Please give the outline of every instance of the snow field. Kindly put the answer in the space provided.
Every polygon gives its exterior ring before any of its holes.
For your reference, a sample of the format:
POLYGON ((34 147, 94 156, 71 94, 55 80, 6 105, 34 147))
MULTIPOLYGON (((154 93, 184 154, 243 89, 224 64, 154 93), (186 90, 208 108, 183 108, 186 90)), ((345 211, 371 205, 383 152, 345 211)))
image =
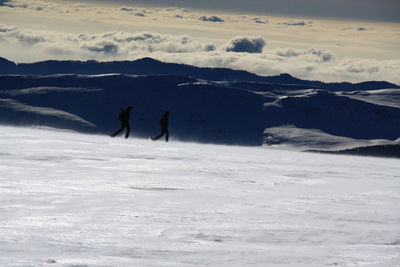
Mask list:
POLYGON ((171 142, 116 138, 50 130, 0 126, 0 266, 258 266, 400 266, 400 166, 395 159, 313 154, 256 147, 240 147, 171 142))

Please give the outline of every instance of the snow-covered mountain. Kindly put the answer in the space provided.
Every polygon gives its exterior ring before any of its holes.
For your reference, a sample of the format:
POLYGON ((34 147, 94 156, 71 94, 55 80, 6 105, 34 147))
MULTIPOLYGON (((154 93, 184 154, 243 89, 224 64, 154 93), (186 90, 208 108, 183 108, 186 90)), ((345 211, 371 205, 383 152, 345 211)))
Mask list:
POLYGON ((332 83, 326 83, 318 81, 312 81, 299 79, 286 73, 275 76, 260 76, 246 71, 223 68, 202 68, 184 64, 168 63, 163 62, 150 58, 144 58, 132 61, 121 61, 101 62, 93 60, 85 61, 61 61, 53 60, 31 63, 15 63, 0 57, 0 74, 40 75, 63 74, 86 74, 90 75, 97 74, 107 74, 114 73, 138 75, 178 75, 191 77, 211 81, 254 82, 258 83, 262 86, 265 84, 281 84, 304 85, 310 88, 318 88, 333 91, 373 90, 391 88, 400 88, 400 86, 395 84, 383 81, 371 81, 353 84, 348 82, 332 83))
POLYGON ((301 80, 286 74, 270 77, 262 77, 247 72, 224 69, 198 68, 186 65, 163 63, 149 58, 131 62, 108 62, 50 61, 28 64, 14 64, 3 60, 0 65, 5 66, 15 66, 14 73, 36 73, 34 74, 14 74, 0 75, 0 123, 11 125, 41 125, 84 132, 108 134, 119 128, 118 114, 121 106, 133 105, 132 118, 133 136, 146 138, 159 132, 159 120, 165 110, 171 110, 170 131, 173 139, 211 143, 250 145, 269 145, 301 149, 338 149, 349 148, 361 145, 375 145, 399 143, 400 129, 399 86, 384 82, 367 82, 358 84, 342 83, 327 83, 301 80), (71 71, 93 73, 97 74, 58 74, 44 75, 44 73, 66 73, 71 71), (119 70, 125 73, 134 73, 142 75, 107 73, 112 70, 119 70))

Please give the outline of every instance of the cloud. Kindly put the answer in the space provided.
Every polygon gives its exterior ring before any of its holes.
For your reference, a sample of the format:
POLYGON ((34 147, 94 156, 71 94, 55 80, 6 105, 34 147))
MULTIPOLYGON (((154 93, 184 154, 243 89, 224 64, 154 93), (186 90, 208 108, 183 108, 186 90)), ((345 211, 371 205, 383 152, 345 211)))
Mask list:
POLYGON ((28 8, 39 11, 43 9, 42 4, 45 2, 41 1, 37 1, 31 2, 27 1, 23 1, 7 0, 9 1, 4 1, 0 2, 0 6, 6 6, 12 8, 19 8, 28 9, 28 8))
POLYGON ((123 6, 119 10, 123 12, 127 12, 132 15, 140 17, 145 17, 145 15, 147 11, 143 9, 139 10, 141 9, 136 8, 123 6))
POLYGON ((132 12, 138 10, 136 8, 128 7, 121 7, 120 9, 121 11, 132 12))
MULTIPOLYGON (((282 24, 286 26, 311 26, 313 22, 310 21, 306 23, 305 21, 290 21, 288 22, 283 22, 282 24)), ((280 24, 279 22, 278 24, 280 24)))
POLYGON ((3 41, 9 41, 11 42, 16 41, 21 44, 31 46, 29 45, 34 45, 41 42, 45 42, 46 40, 44 36, 37 32, 27 31, 21 31, 15 26, 11 26, 0 24, 0 40, 3 41))
POLYGON ((255 18, 252 20, 256 23, 263 24, 267 24, 268 22, 269 21, 265 19, 265 20, 259 18, 255 18))
POLYGON ((216 46, 213 44, 204 44, 203 48, 204 46, 204 51, 209 51, 207 52, 212 51, 216 50, 216 46))
POLYGON ((224 22, 225 20, 216 16, 212 16, 208 17, 206 16, 202 16, 198 19, 202 21, 213 22, 224 22))
POLYGON ((16 46, 29 46, 31 50, 35 49, 52 55, 60 54, 74 56, 78 58, 94 58, 98 57, 117 58, 122 58, 136 54, 152 52, 175 53, 190 53, 202 51, 208 52, 216 50, 216 46, 213 43, 201 42, 188 36, 182 35, 178 36, 148 32, 137 33, 115 32, 108 32, 100 34, 92 34, 88 33, 76 34, 71 34, 46 31, 31 31, 12 26, 0 25, 0 42, 7 43, 16 46))
POLYGON ((208 53, 202 52, 191 53, 184 57, 176 54, 154 53, 145 55, 164 61, 188 64, 203 67, 218 67, 244 70, 261 75, 277 75, 283 73, 289 73, 294 76, 299 78, 313 80, 319 80, 329 82, 343 81, 356 82, 375 80, 384 80, 400 84, 400 59, 384 60, 353 58, 349 57, 345 58, 336 58, 331 52, 315 48, 303 49, 286 48, 295 51, 294 56, 289 56, 286 52, 286 56, 282 56, 286 49, 276 49, 262 52, 264 53, 230 53, 223 50, 216 50, 208 53), (326 53, 330 55, 331 59, 325 62, 322 56, 326 53))
POLYGON ((330 51, 311 48, 312 49, 304 50, 291 48, 288 48, 284 49, 280 49, 276 50, 276 54, 281 57, 287 57, 285 58, 296 57, 307 57, 311 60, 313 60, 321 62, 326 62, 332 60, 333 55, 330 51))
POLYGON ((26 33, 22 32, 16 35, 16 38, 22 43, 26 45, 33 45, 40 42, 44 42, 46 41, 44 37, 40 35, 38 35, 34 33, 24 32, 26 33))
POLYGON ((9 6, 9 2, 11 1, 7 0, 0 0, 0 6, 9 6))
POLYGON ((107 41, 103 41, 99 42, 91 44, 85 44, 81 47, 91 52, 102 53, 106 54, 110 54, 114 55, 117 54, 119 47, 116 43, 107 41))
POLYGON ((347 27, 341 29, 343 30, 353 30, 362 31, 366 31, 367 29, 367 28, 360 26, 355 28, 353 27, 347 27))
POLYGON ((118 60, 131 60, 146 57, 152 57, 163 61, 188 64, 203 67, 220 67, 245 70, 261 75, 276 75, 282 73, 289 73, 299 78, 328 81, 345 81, 356 82, 370 80, 385 80, 400 84, 400 59, 382 60, 350 57, 342 58, 335 56, 333 52, 316 47, 302 49, 290 47, 266 50, 265 40, 260 37, 243 36, 234 38, 225 45, 218 46, 214 43, 184 35, 172 35, 149 32, 139 32, 135 33, 123 32, 107 32, 98 34, 86 33, 75 34, 60 32, 37 30, 30 30, 10 25, 0 25, 0 50, 33 56, 34 60, 61 59, 85 60, 92 59, 103 61, 118 60))
POLYGON ((228 52, 239 52, 256 53, 260 53, 264 50, 263 49, 266 44, 265 40, 261 37, 237 37, 233 39, 232 39, 228 45, 225 50, 228 52))
POLYGON ((17 27, 15 26, 11 26, 0 24, 0 33, 3 33, 13 31, 17 29, 17 27))
POLYGON ((185 13, 190 12, 187 9, 179 7, 169 7, 164 9, 162 9, 168 12, 181 12, 185 13))

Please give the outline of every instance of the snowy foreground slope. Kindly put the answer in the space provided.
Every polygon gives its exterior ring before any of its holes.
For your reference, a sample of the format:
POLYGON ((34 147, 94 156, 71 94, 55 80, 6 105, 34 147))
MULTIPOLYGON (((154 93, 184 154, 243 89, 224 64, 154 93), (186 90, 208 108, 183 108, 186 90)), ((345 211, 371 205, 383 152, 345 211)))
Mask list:
POLYGON ((80 134, 39 129, 0 127, 0 266, 249 266, 400 266, 400 165, 398 160, 376 158, 327 155, 293 152, 257 147, 235 147, 173 142, 168 143, 137 139, 110 138, 105 136, 80 134))

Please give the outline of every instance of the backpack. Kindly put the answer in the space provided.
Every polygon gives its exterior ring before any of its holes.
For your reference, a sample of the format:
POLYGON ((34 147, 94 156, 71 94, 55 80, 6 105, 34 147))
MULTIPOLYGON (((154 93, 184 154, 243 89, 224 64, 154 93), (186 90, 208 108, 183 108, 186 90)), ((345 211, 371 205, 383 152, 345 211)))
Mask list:
POLYGON ((122 107, 121 110, 121 111, 118 116, 119 120, 123 121, 122 120, 124 119, 124 115, 125 111, 122 107))

